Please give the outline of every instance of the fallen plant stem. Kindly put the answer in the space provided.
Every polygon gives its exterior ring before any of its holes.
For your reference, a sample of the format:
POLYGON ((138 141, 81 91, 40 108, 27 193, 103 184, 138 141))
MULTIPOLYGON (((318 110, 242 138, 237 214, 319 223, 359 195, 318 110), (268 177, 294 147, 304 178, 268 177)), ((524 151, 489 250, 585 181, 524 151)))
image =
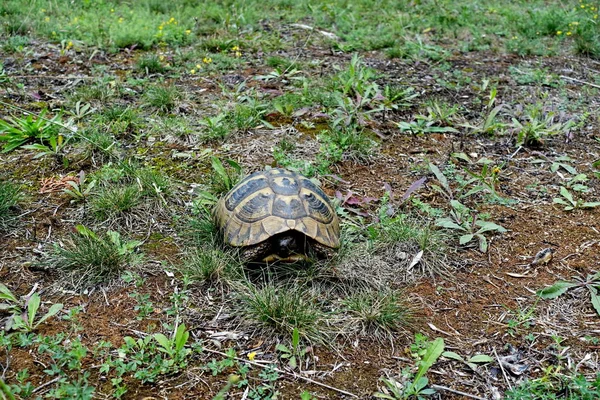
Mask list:
POLYGON ((446 387, 444 386, 432 384, 431 388, 441 391, 446 391, 463 396, 474 399, 481 400, 486 400, 485 398, 474 395, 464 392, 446 387))
MULTIPOLYGON (((343 394, 356 398, 360 398, 357 395, 343 390, 306 377, 275 368, 273 370, 279 373, 296 378, 298 378, 305 381, 337 392, 343 394)), ((264 365, 260 363, 236 357, 231 357, 225 353, 219 351, 213 350, 203 347, 203 351, 215 354, 234 359, 235 360, 253 365, 261 368, 265 368, 273 364, 268 364, 264 365)))
POLYGON ((44 388, 57 382, 62 378, 60 376, 42 384, 34 389, 33 389, 32 393, 35 393, 40 391, 44 388))
POLYGON ((599 88, 600 90, 600 85, 598 85, 588 82, 584 81, 574 78, 563 75, 560 75, 560 78, 572 81, 586 85, 596 88, 599 88))
POLYGON ((510 389, 512 390, 512 386, 509 380, 505 370, 502 364, 496 351, 495 346, 493 349, 494 354, 499 365, 503 375, 510 389))

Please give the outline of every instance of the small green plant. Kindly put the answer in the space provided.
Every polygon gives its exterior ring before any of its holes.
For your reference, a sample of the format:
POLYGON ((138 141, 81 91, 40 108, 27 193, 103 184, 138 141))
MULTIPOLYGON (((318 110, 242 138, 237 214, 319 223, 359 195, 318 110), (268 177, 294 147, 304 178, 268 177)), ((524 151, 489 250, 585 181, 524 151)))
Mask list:
POLYGON ((439 185, 432 184, 431 186, 433 190, 434 190, 440 194, 448 200, 452 200, 454 198, 454 194, 452 189, 449 183, 447 178, 435 164, 429 163, 428 166, 430 170, 434 175, 438 181, 439 185))
POLYGON ((518 110, 515 114, 517 116, 512 118, 512 129, 517 132, 517 136, 515 146, 539 146, 543 145, 546 139, 551 136, 567 132, 579 123, 575 120, 570 120, 564 123, 558 120, 557 112, 551 109, 543 101, 538 101, 527 106, 522 111, 518 110))
POLYGON ((82 103, 81 101, 77 101, 75 104, 74 109, 69 112, 77 122, 91 115, 96 111, 92 106, 90 103, 82 103))
POLYGON ((199 122, 205 129, 201 132, 201 137, 207 141, 213 141, 222 140, 226 138, 230 133, 231 129, 227 124, 226 120, 227 114, 221 113, 211 117, 206 117, 199 122))
POLYGON ((406 108, 412 106, 412 100, 418 96, 413 87, 403 88, 386 85, 384 88, 381 99, 378 99, 381 105, 381 109, 383 112, 383 119, 385 122, 388 112, 400 109, 402 107, 406 108))
POLYGON ((187 257, 180 271, 191 280, 197 280, 212 283, 217 283, 226 282, 233 277, 237 275, 239 264, 233 255, 215 246, 209 242, 187 257))
POLYGON ((503 163, 501 166, 495 165, 493 161, 486 158, 482 158, 476 162, 483 165, 480 172, 472 171, 466 168, 463 169, 473 178, 466 182, 465 186, 475 183, 478 183, 460 197, 467 197, 483 191, 489 192, 494 198, 498 198, 496 191, 496 186, 498 182, 498 177, 504 165, 503 163))
POLYGON ((551 400, 558 399, 581 400, 592 400, 600 398, 600 372, 590 380, 583 375, 575 372, 569 373, 559 373, 557 368, 547 368, 543 376, 539 378, 530 380, 526 380, 515 387, 508 390, 505 394, 507 400, 551 400))
POLYGON ((412 316, 411 310, 397 291, 385 291, 368 290, 351 295, 342 302, 355 320, 351 323, 362 326, 360 334, 377 337, 383 335, 392 336, 394 332, 399 331, 409 323, 412 316))
POLYGON ((323 313, 316 307, 313 297, 302 287, 287 287, 277 286, 271 283, 266 283, 263 288, 258 288, 251 284, 246 285, 246 291, 240 296, 243 308, 242 313, 249 320, 259 325, 267 331, 274 331, 287 335, 292 335, 294 330, 298 330, 301 337, 311 340, 322 341, 326 333, 320 329, 318 325, 323 313))
POLYGON ((148 74, 154 74, 161 73, 165 72, 165 68, 161 62, 160 58, 155 54, 150 54, 143 56, 138 60, 137 65, 137 69, 148 74))
POLYGON ((118 232, 110 231, 100 235, 81 225, 76 226, 77 234, 72 234, 70 240, 65 242, 64 247, 55 244, 53 250, 46 258, 45 263, 50 266, 68 273, 75 286, 82 286, 97 284, 119 276, 124 269, 133 265, 140 261, 141 256, 135 253, 135 249, 140 246, 142 242, 136 240, 124 241, 118 232))
POLYGON ((304 358, 309 349, 308 347, 304 347, 304 348, 300 346, 300 332, 295 326, 292 332, 292 336, 291 347, 288 347, 283 344, 279 343, 274 349, 279 352, 279 358, 287 361, 287 364, 290 368, 295 369, 297 368, 301 370, 301 365, 304 358))
POLYGON ((536 164, 549 162, 551 164, 550 167, 551 172, 556 172, 562 169, 573 175, 577 174, 576 170, 570 163, 574 161, 568 156, 561 156, 551 160, 545 158, 533 160, 532 163, 536 163, 536 164))
POLYGON ((121 216, 132 210, 142 202, 142 194, 139 185, 134 184, 129 185, 103 186, 89 198, 90 209, 97 220, 107 220, 121 216))
MULTIPOLYGON (((493 135, 497 131, 503 129, 506 125, 498 120, 498 115, 503 108, 503 104, 493 107, 496 101, 497 89, 494 85, 490 90, 487 103, 484 109, 484 117, 479 124, 475 125, 467 123, 460 125, 466 128, 471 129, 471 133, 476 134, 482 134, 493 135)), ((483 86, 486 88, 490 81, 485 81, 483 86)))
POLYGON ((190 348, 186 348, 185 346, 189 338, 189 332, 186 328, 185 324, 180 324, 173 333, 171 338, 167 338, 163 333, 155 333, 153 336, 159 345, 159 350, 169 356, 166 367, 177 370, 181 366, 185 366, 184 362, 187 357, 192 351, 190 348))
POLYGON ((212 193, 219 194, 227 192, 233 188, 241 178, 243 174, 242 167, 236 162, 229 159, 225 160, 227 168, 219 158, 212 156, 211 159, 211 165, 213 170, 212 181, 212 193))
POLYGON ((0 231, 6 229, 10 224, 14 217, 16 207, 23 196, 19 187, 11 182, 4 181, 0 181, 0 231))
POLYGON ((452 208, 448 217, 440 218, 436 221, 436 226, 460 232, 462 232, 459 238, 459 245, 466 245, 474 239, 479 240, 479 251, 486 253, 488 245, 486 237, 483 234, 487 232, 506 232, 505 228, 492 222, 483 220, 481 215, 465 206, 456 200, 451 200, 450 204, 452 208))
POLYGON ((416 135, 420 135, 428 133, 445 133, 450 132, 454 133, 458 132, 455 128, 447 126, 439 126, 439 122, 435 119, 430 116, 417 115, 414 121, 408 122, 401 121, 397 123, 397 125, 401 132, 409 132, 416 135))
POLYGON ((135 291, 128 295, 137 302, 133 308, 137 313, 136 319, 141 321, 150 316, 154 311, 154 306, 150 298, 150 294, 146 293, 144 294, 135 291))
POLYGON ((317 163, 320 169, 324 169, 324 167, 345 160, 351 160, 355 162, 362 163, 366 163, 373 154, 373 150, 376 146, 376 142, 370 138, 361 129, 331 128, 333 129, 323 131, 318 135, 318 139, 321 144, 317 158, 317 163))
POLYGON ((442 354, 444 350, 444 342, 442 338, 438 338, 433 341, 426 344, 424 355, 417 363, 418 368, 416 374, 403 385, 393 378, 386 379, 382 379, 388 389, 389 393, 378 392, 374 394, 374 397, 391 400, 407 400, 413 398, 419 400, 423 400, 426 396, 434 394, 435 390, 427 387, 429 382, 426 373, 442 354))
POLYGON ((180 91, 174 86, 153 86, 145 94, 146 104, 164 113, 168 113, 174 110, 181 96, 180 91))
POLYGON ((598 314, 600 315, 600 296, 597 291, 600 290, 600 272, 588 275, 585 279, 581 278, 577 278, 573 281, 569 282, 565 281, 559 281, 551 286, 538 291, 537 295, 544 299, 553 299, 562 295, 571 289, 582 288, 588 289, 592 305, 598 314))
POLYGON ((364 97, 365 92, 370 88, 377 77, 375 70, 366 66, 361 58, 355 53, 350 62, 345 70, 340 70, 333 80, 333 89, 339 92, 345 96, 357 96, 364 97))
POLYGON ((443 358, 444 357, 458 361, 468 366, 472 371, 477 371, 478 367, 478 364, 484 364, 493 362, 494 358, 484 354, 480 354, 472 356, 467 359, 465 359, 457 353, 450 351, 446 351, 442 353, 443 358))
POLYGON ((71 203, 81 202, 85 202, 90 194, 91 190, 95 187, 96 183, 96 179, 86 184, 86 176, 85 171, 81 170, 78 176, 77 181, 72 181, 70 180, 66 182, 70 187, 70 189, 68 188, 63 189, 63 192, 71 196, 72 198, 71 203))
POLYGON ((11 329, 26 332, 30 332, 35 330, 43 323, 50 318, 58 313, 62 309, 63 304, 58 303, 51 306, 47 313, 38 319, 38 313, 41 302, 40 294, 34 292, 25 299, 25 303, 22 307, 19 300, 5 285, 0 283, 0 300, 7 301, 4 303, 0 303, 0 310, 8 310, 12 315, 6 325, 7 331, 11 329))
POLYGON ((557 204, 564 205, 564 210, 571 211, 577 209, 594 208, 600 206, 600 202, 587 202, 581 199, 575 200, 573 196, 569 190, 561 185, 560 194, 563 198, 557 197, 553 198, 553 203, 557 204))
POLYGON ((0 119, 0 143, 4 141, 2 153, 7 153, 27 143, 38 139, 42 144, 52 138, 57 146, 62 140, 58 132, 58 124, 60 124, 60 114, 49 120, 45 118, 47 110, 43 110, 38 116, 28 115, 25 117, 9 117, 5 120, 0 119))

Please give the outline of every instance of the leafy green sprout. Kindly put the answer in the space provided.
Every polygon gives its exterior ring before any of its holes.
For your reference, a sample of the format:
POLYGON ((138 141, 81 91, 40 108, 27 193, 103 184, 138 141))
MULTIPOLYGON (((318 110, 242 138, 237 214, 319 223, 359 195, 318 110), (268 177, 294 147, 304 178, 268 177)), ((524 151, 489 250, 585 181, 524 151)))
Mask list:
POLYGON ((62 145, 62 135, 59 134, 56 123, 60 123, 60 114, 55 116, 49 120, 45 118, 47 110, 43 110, 37 117, 30 113, 25 117, 8 117, 4 120, 0 119, 0 143, 4 142, 3 146, 2 153, 7 153, 29 142, 36 140, 40 140, 42 146, 44 141, 55 140, 55 147, 62 145))
POLYGON ((462 232, 459 238, 459 244, 462 246, 467 244, 476 238, 479 243, 479 250, 484 253, 487 252, 488 244, 484 233, 489 232, 497 232, 501 233, 506 232, 505 228, 492 222, 478 219, 478 214, 456 200, 451 200, 450 203, 452 209, 449 216, 440 218, 436 221, 436 226, 460 232, 462 232))
POLYGON ((279 358, 287 361, 287 365, 292 369, 296 369, 297 368, 301 370, 301 365, 304 357, 309 350, 309 348, 300 346, 300 331, 295 327, 292 332, 291 347, 285 346, 284 344, 280 343, 276 345, 275 350, 280 353, 279 358))
POLYGON ((598 292, 600 289, 600 272, 588 275, 585 279, 581 278, 577 278, 573 281, 559 281, 549 287, 539 290, 536 294, 543 299, 554 299, 564 294, 569 290, 579 288, 586 288, 589 292, 592 305, 596 312, 600 315, 600 296, 598 292))
POLYGON ((71 196, 72 198, 71 203, 81 202, 85 202, 96 184, 96 180, 93 180, 86 184, 86 175, 83 170, 79 173, 77 181, 72 181, 70 180, 66 182, 71 188, 64 188, 63 192, 71 196))
POLYGON ((63 304, 59 303, 53 304, 46 313, 42 317, 38 318, 38 313, 41 303, 41 298, 38 293, 34 293, 27 297, 23 307, 19 300, 5 285, 0 283, 0 300, 7 301, 4 303, 0 303, 0 310, 7 310, 13 314, 7 326, 7 330, 11 329, 26 332, 31 332, 37 329, 43 323, 55 315, 63 308, 63 304))
POLYGON ((561 186, 560 193, 562 197, 555 197, 552 202, 555 204, 565 205, 564 210, 567 211, 571 211, 576 209, 580 209, 593 208, 600 206, 600 202, 587 202, 581 199, 575 199, 569 190, 563 186, 561 186))
POLYGON ((211 165, 213 172, 211 177, 212 181, 212 188, 211 193, 214 198, 214 194, 222 194, 227 192, 233 188, 241 179, 243 172, 242 168, 236 161, 229 159, 225 160, 225 164, 218 158, 212 155, 211 160, 211 165))
POLYGON ((389 393, 378 392, 373 395, 377 398, 392 400, 407 400, 413 398, 419 400, 424 400, 426 396, 434 394, 435 390, 427 387, 429 383, 428 379, 425 375, 442 354, 445 346, 442 338, 438 338, 427 344, 423 356, 417 363, 417 373, 403 386, 393 378, 385 379, 382 380, 387 387, 389 393))

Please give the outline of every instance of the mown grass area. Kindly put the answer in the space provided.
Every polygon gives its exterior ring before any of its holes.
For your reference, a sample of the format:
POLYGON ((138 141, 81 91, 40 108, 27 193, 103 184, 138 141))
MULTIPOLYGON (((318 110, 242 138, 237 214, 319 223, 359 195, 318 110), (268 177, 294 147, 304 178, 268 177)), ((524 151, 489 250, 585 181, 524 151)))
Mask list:
POLYGON ((600 44, 598 2, 368 1, 279 1, 257 2, 4 0, 0 10, 0 114, 0 320, 5 327, 0 332, 1 393, 4 398, 137 398, 141 396, 271 399, 348 397, 410 399, 467 392, 485 399, 503 391, 506 398, 598 398, 597 361, 586 356, 599 340, 593 327, 598 314, 597 232, 600 169, 598 99, 600 44), (297 265, 249 265, 223 241, 212 215, 214 203, 247 174, 268 167, 287 167, 321 182, 341 220, 341 248, 329 259, 297 265), (558 281, 565 280, 534 296, 532 292, 558 281), (431 367, 450 372, 427 374, 431 367))

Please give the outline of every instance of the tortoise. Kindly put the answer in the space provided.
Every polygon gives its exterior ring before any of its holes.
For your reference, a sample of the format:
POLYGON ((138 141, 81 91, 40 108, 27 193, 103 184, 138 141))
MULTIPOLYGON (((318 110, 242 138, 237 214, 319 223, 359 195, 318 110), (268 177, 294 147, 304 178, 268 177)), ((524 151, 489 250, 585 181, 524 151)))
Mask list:
POLYGON ((223 242, 228 245, 240 249, 243 259, 247 261, 272 262, 276 261, 289 263, 316 258, 329 258, 340 245, 339 232, 339 219, 326 194, 309 179, 297 173, 281 168, 273 168, 251 174, 236 185, 218 202, 214 211, 215 222, 223 236, 223 242))

